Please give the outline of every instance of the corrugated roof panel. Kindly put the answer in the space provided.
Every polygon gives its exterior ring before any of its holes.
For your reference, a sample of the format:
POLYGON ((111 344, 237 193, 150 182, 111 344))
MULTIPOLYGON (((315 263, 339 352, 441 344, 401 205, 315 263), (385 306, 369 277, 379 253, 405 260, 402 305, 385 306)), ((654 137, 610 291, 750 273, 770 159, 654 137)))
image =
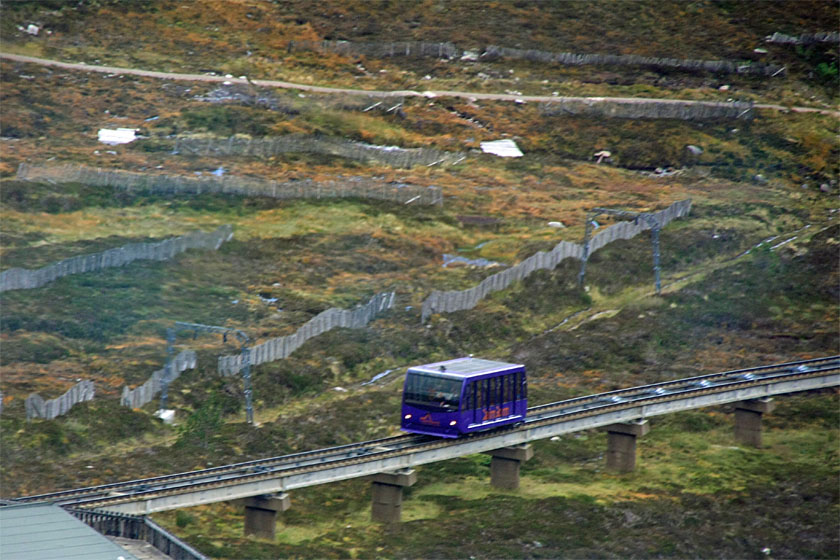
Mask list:
POLYGON ((137 560, 137 558, 61 508, 50 504, 21 504, 0 507, 0 559, 9 560, 137 560))

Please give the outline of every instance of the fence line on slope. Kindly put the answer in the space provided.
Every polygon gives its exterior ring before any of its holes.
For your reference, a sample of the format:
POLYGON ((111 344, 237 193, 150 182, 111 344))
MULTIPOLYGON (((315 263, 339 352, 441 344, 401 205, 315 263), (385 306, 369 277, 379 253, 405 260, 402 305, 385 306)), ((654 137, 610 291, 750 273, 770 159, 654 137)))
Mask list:
POLYGON ((785 67, 746 60, 707 60, 627 55, 587 54, 512 48, 490 45, 470 51, 460 48, 449 42, 404 41, 400 42, 357 42, 324 40, 320 41, 290 41, 288 51, 303 50, 325 51, 345 55, 362 55, 374 58, 382 58, 399 56, 410 57, 460 58, 466 56, 472 59, 491 60, 501 58, 530 60, 544 63, 575 66, 588 65, 633 66, 667 70, 675 69, 680 71, 750 74, 772 77, 785 74, 785 67))
MULTIPOLYGON (((298 329, 294 334, 270 339, 260 344, 251 347, 249 353, 250 365, 254 366, 269 362, 286 358, 308 340, 337 327, 352 328, 360 328, 365 326, 380 313, 394 306, 395 292, 383 292, 372 297, 368 303, 350 310, 331 308, 321 312, 298 329)), ((232 355, 220 356, 218 360, 218 371, 223 375, 234 375, 244 366, 241 354, 232 355)))
POLYGON ((827 32, 805 33, 798 36, 792 36, 777 32, 765 39, 765 42, 779 44, 804 44, 827 43, 840 43, 840 32, 827 32))
POLYGON ((269 157, 281 154, 302 152, 332 155, 360 161, 384 164, 396 167, 409 168, 416 166, 448 165, 464 160, 465 154, 461 152, 449 152, 428 148, 405 148, 374 145, 330 137, 321 137, 299 134, 292 134, 283 136, 259 138, 236 137, 222 138, 183 137, 176 139, 175 152, 187 155, 218 156, 246 156, 269 157))
POLYGON ((330 181, 318 182, 308 179, 282 182, 278 181, 226 175, 222 176, 190 176, 135 172, 86 167, 81 165, 36 165, 21 163, 17 172, 17 179, 32 181, 77 182, 95 186, 105 186, 130 191, 139 190, 158 193, 187 194, 215 193, 248 196, 264 196, 278 199, 359 197, 393 201, 408 204, 440 205, 443 201, 442 189, 433 185, 426 187, 359 177, 340 178, 330 181))
POLYGON ((196 368, 196 353, 192 350, 184 350, 172 359, 171 366, 172 370, 167 373, 167 367, 155 371, 145 383, 131 390, 128 385, 123 387, 120 404, 133 408, 139 408, 149 402, 161 391, 163 378, 166 376, 168 383, 175 381, 184 370, 196 368))
POLYGON ((752 120, 755 114, 753 102, 690 102, 675 100, 648 100, 632 102, 606 99, 579 99, 558 97, 557 99, 540 105, 540 113, 544 116, 596 116, 612 118, 639 119, 674 119, 690 121, 741 120, 752 120))
POLYGON ((29 269, 13 268, 0 273, 0 292, 11 290, 37 288, 64 276, 102 270, 107 268, 124 266, 136 260, 167 260, 189 249, 211 249, 216 250, 226 241, 233 237, 231 225, 224 225, 211 232, 194 232, 178 237, 172 238, 156 243, 135 243, 97 253, 73 257, 33 270, 29 269))
MULTIPOLYGON (((571 242, 561 241, 549 252, 542 251, 538 252, 516 265, 486 278, 474 287, 458 291, 433 291, 422 304, 421 321, 425 322, 432 313, 447 313, 471 309, 491 293, 505 289, 515 282, 521 281, 535 271, 544 269, 551 270, 564 260, 571 257, 581 260, 584 255, 584 246, 571 242)), ((650 228, 649 224, 643 220, 632 222, 620 222, 602 230, 590 240, 590 255, 607 244, 619 239, 629 239, 650 228)), ((687 215, 691 207, 691 200, 677 201, 668 208, 653 215, 662 228, 674 219, 687 215)))
POLYGON ((701 72, 755 74, 769 77, 784 74, 786 67, 743 60, 713 60, 681 59, 666 57, 654 57, 634 55, 581 54, 564 52, 558 53, 532 49, 521 49, 502 47, 492 45, 486 47, 481 57, 485 59, 502 58, 520 59, 553 64, 576 66, 587 65, 635 66, 666 70, 671 69, 693 72, 701 72))
POLYGON ((71 409, 77 404, 94 399, 95 391, 94 382, 89 380, 82 380, 62 395, 54 399, 45 401, 41 396, 36 393, 31 394, 25 401, 26 420, 41 418, 50 420, 67 413, 71 409))

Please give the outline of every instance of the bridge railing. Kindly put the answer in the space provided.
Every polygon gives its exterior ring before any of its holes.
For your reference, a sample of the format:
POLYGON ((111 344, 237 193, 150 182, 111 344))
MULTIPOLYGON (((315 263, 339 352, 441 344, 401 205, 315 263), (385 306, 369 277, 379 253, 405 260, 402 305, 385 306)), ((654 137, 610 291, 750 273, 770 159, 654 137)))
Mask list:
POLYGON ((68 508, 67 511, 103 535, 145 541, 153 546, 162 553, 175 560, 209 560, 206 556, 189 546, 148 518, 143 516, 105 512, 97 510, 85 510, 68 508))

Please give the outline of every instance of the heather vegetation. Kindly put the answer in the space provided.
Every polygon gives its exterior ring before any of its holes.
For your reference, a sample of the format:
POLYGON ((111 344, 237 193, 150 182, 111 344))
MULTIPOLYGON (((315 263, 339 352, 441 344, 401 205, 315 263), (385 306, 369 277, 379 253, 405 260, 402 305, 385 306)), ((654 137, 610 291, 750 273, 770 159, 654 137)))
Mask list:
MULTIPOLYGON (((4 292, 0 309, 0 486, 3 498, 150 476, 397 434, 402 372, 410 365, 470 354, 527 364, 533 404, 681 377, 838 353, 838 116, 757 108, 753 121, 631 120, 557 113, 545 105, 447 96, 394 98, 374 108, 378 98, 68 70, 0 59, 0 269, 36 268, 70 257, 232 224, 235 237, 215 251, 188 251, 168 261, 137 261, 125 267, 61 278, 39 289, 4 292), (180 320, 242 329, 257 342, 289 334, 329 307, 350 308, 383 291, 396 291, 396 304, 363 329, 336 329, 310 340, 288 358, 253 368, 256 426, 245 424, 241 380, 216 373, 217 356, 238 352, 237 341, 210 334, 177 336, 176 348, 197 350, 198 368, 184 372, 168 391, 178 425, 166 426, 153 417, 156 401, 134 411, 118 404, 120 389, 143 383, 166 359, 165 329, 180 320), (182 195, 127 191, 75 183, 19 181, 13 175, 21 163, 71 163, 140 172, 332 181, 362 177, 443 189, 443 205, 423 206, 368 199, 285 200, 220 194, 182 195), (471 310, 419 319, 422 302, 433 290, 461 290, 562 240, 581 243, 586 213, 595 206, 654 212, 688 197, 693 212, 661 232, 663 291, 655 296, 648 235, 613 243, 593 255, 581 290, 574 259, 493 294, 471 310), (382 145, 469 153, 463 163, 402 169, 321 154, 290 153, 267 157, 176 154, 178 136, 261 138, 288 134, 320 135, 382 145), (26 422, 23 402, 32 391, 53 399, 80 379, 95 381, 97 397, 55 420, 26 422), (479 152, 481 141, 514 138, 525 157, 505 160, 479 152), (137 127, 139 140, 111 147, 97 142, 98 128, 137 127), (496 264, 442 266, 444 253, 496 264), (609 149, 610 160, 596 164, 593 153, 609 149)), ((837 44, 793 46, 764 43, 765 35, 832 31, 839 15, 833 1, 556 2, 218 1, 40 1, 3 3, 0 25, 3 52, 151 70, 280 80, 347 88, 734 100, 837 110, 837 44), (509 59, 376 58, 288 48, 290 42, 321 41, 450 41, 467 50, 492 45, 548 51, 756 61, 787 66, 783 76, 763 77, 630 67, 563 66, 509 59), (32 22, 41 28, 37 37, 18 30, 32 22)), ((488 455, 420 467, 418 484, 407 491, 401 528, 370 523, 368 482, 359 480, 295 491, 274 543, 244 536, 242 508, 222 503, 152 517, 209 556, 222 558, 527 557, 781 557, 838 557, 838 398, 830 391, 777 398, 780 406, 765 419, 765 448, 737 447, 729 409, 709 409, 652 419, 653 431, 639 442, 639 469, 625 476, 604 472, 605 434, 589 432, 538 443, 516 493, 490 487, 488 455)))

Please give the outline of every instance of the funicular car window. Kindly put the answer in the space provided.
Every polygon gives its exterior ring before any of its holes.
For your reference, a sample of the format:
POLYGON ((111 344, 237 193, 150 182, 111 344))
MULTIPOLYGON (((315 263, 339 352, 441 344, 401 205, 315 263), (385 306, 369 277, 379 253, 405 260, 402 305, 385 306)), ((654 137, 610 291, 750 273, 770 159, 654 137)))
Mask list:
POLYGON ((487 406, 490 407, 499 404, 499 377, 490 377, 490 394, 487 398, 487 406))
POLYGON ((408 371, 405 390, 405 403, 447 410, 458 410, 460 395, 462 380, 454 379, 427 373, 413 372, 408 371))
POLYGON ((513 399, 512 390, 514 378, 514 375, 507 375, 503 378, 504 388, 504 402, 511 402, 513 399))

